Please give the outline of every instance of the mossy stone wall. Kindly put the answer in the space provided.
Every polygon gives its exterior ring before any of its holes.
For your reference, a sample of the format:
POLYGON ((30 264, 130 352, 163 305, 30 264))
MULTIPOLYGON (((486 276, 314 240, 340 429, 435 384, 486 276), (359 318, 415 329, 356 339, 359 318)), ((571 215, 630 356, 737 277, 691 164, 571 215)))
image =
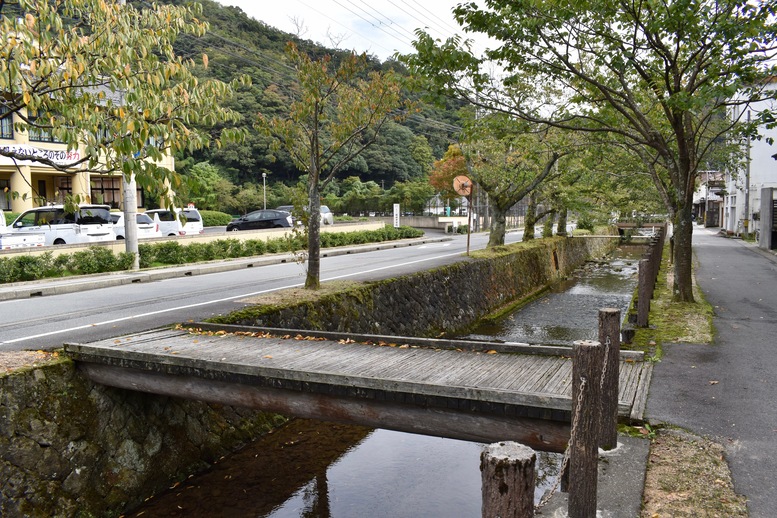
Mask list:
POLYGON ((62 517, 117 516, 140 503, 146 498, 210 464, 284 421, 280 416, 242 409, 119 390, 93 384, 78 373, 72 361, 62 359, 54 363, 0 376, 0 517, 62 517))
POLYGON ((589 258, 604 256, 617 245, 617 238, 601 237, 557 238, 539 240, 533 243, 512 248, 507 246, 499 256, 458 262, 451 265, 402 277, 375 282, 322 297, 313 302, 307 301, 277 306, 256 305, 210 320, 217 323, 284 328, 337 331, 367 334, 382 334, 432 337, 463 333, 483 318, 509 305, 533 295, 565 277, 589 258))

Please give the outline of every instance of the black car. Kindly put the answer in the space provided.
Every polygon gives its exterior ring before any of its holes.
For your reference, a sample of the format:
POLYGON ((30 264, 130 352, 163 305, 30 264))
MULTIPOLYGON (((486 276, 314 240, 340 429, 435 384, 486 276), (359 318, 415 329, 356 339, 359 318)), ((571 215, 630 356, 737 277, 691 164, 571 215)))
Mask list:
POLYGON ((233 220, 227 225, 226 230, 231 231, 258 229, 292 227, 293 225, 291 214, 285 211, 269 209, 264 210, 258 210, 247 214, 237 219, 233 220))

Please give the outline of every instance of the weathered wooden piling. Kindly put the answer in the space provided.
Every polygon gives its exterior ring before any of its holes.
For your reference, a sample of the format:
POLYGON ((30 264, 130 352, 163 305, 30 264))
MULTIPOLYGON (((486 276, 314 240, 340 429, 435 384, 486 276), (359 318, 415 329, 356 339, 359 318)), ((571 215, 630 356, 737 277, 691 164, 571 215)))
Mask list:
POLYGON ((604 349, 598 341, 574 341, 573 348, 574 352, 572 390, 573 419, 570 440, 568 513, 570 518, 590 518, 596 515, 598 464, 599 424, 600 419, 601 389, 600 383, 604 360, 603 354, 604 349))
POLYGON ((536 454, 530 447, 511 441, 489 444, 481 454, 482 498, 482 518, 528 518, 534 516, 534 494, 536 483, 536 454))
POLYGON ((650 263, 648 259, 640 259, 638 266, 638 288, 637 311, 637 327, 647 327, 648 323, 651 296, 650 279, 650 263))
POLYGON ((602 378, 602 399, 600 417, 600 433, 599 446, 605 450, 609 450, 617 446, 618 397, 619 389, 620 343, 620 333, 621 311, 616 308, 601 308, 598 314, 599 342, 604 345, 605 355, 603 368, 604 374, 602 378))

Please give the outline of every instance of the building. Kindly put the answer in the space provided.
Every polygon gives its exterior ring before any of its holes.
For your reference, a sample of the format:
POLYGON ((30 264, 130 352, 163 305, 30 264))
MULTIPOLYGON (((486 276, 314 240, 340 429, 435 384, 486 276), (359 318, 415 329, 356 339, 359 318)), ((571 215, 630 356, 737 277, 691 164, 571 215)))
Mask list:
MULTIPOLYGON (((774 216, 777 212, 777 203, 774 198, 777 187, 777 148, 770 143, 777 140, 777 128, 769 128, 764 124, 759 127, 759 139, 743 143, 743 164, 735 171, 730 171, 726 174, 721 228, 731 235, 754 234, 761 248, 777 249, 777 239, 771 239, 774 232, 774 216)), ((768 100, 756 103, 747 108, 733 108, 731 115, 733 119, 740 117, 742 121, 754 120, 759 113, 768 110, 774 113, 777 108, 777 101, 768 100)), ((777 84, 773 81, 767 88, 777 89, 777 84)))
MULTIPOLYGON (((33 160, 21 161, 0 155, 0 190, 4 195, 0 197, 0 208, 7 211, 20 212, 38 206, 54 203, 63 203, 67 195, 80 195, 82 199, 92 203, 104 203, 116 208, 122 208, 122 178, 119 173, 105 174, 82 172, 76 173, 60 171, 52 167, 33 160)), ((68 151, 66 145, 54 139, 50 133, 39 129, 23 132, 15 131, 14 126, 16 115, 8 113, 6 108, 0 108, 0 127, 0 148, 21 151, 32 156, 42 156, 63 166, 81 158, 83 150, 68 151)), ((146 207, 144 193, 140 188, 137 195, 137 207, 146 207)), ((168 155, 161 165, 172 170, 174 166, 174 158, 168 155)))

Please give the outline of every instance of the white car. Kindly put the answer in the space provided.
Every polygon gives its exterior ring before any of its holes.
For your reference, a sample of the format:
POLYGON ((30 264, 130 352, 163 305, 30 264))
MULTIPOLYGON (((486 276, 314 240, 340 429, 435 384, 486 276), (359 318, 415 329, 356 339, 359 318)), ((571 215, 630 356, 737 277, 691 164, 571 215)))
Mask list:
POLYGON ((204 233, 204 228, 200 212, 196 208, 176 209, 173 210, 169 209, 156 209, 148 210, 144 213, 153 219, 158 224, 160 230, 164 236, 173 236, 196 235, 204 233))
MULTIPOLYGON (((334 225, 334 219, 333 214, 329 208, 325 205, 320 205, 320 221, 322 225, 334 225)), ((276 208, 276 210, 280 210, 288 212, 294 214, 294 206, 290 205, 284 205, 276 208)), ((305 211, 307 211, 307 207, 305 207, 305 211)))
MULTIPOLYGON (((146 214, 142 213, 136 213, 137 229, 137 235, 138 239, 152 238, 159 237, 163 237, 158 224, 150 217, 146 214)), ((111 216, 114 226, 114 230, 116 234, 116 238, 120 240, 126 238, 126 233, 123 212, 111 212, 111 216)))
POLYGON ((45 244, 50 245, 87 243, 117 240, 110 214, 110 207, 106 205, 79 205, 75 212, 66 211, 63 205, 53 205, 29 209, 18 216, 11 225, 11 232, 16 234, 43 233, 45 237, 45 244))

